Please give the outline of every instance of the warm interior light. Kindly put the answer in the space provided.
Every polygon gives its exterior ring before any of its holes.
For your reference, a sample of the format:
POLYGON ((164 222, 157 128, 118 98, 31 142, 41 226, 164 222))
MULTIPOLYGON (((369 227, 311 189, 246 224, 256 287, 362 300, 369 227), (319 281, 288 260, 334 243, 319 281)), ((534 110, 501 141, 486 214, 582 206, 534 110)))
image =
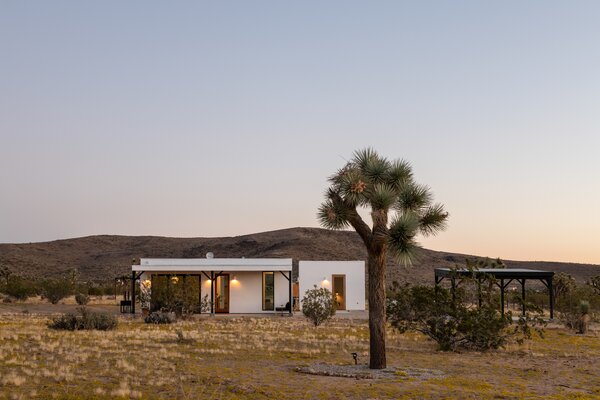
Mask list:
POLYGON ((234 275, 232 279, 232 283, 235 282, 237 282, 237 277, 234 275))
POLYGON ((180 279, 176 276, 172 276, 174 277, 171 277, 171 281, 173 284, 177 284, 179 280, 180 279))
POLYGON ((142 282, 144 283, 142 283, 145 288, 151 288, 151 284, 152 284, 151 280, 147 279, 142 282))

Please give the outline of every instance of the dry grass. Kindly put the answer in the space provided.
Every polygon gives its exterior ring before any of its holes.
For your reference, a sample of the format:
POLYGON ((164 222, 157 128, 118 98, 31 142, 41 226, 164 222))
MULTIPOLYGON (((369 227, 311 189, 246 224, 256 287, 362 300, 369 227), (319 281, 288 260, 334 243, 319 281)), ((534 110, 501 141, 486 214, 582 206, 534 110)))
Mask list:
POLYGON ((388 365, 401 368, 425 368, 441 370, 446 376, 420 380, 398 374, 389 379, 363 380, 306 375, 294 372, 294 367, 321 362, 352 364, 351 352, 359 351, 361 361, 366 361, 368 342, 366 321, 339 319, 316 329, 300 318, 206 318, 163 326, 144 325, 140 320, 121 319, 118 330, 110 332, 81 331, 77 332, 52 331, 46 328, 47 315, 0 315, 0 399, 176 398, 181 399, 297 399, 478 398, 600 398, 600 341, 597 331, 584 337, 561 329, 548 330, 546 340, 537 339, 522 346, 513 345, 504 350, 486 353, 442 353, 434 350, 434 345, 417 334, 399 335, 391 331, 388 340, 388 365))

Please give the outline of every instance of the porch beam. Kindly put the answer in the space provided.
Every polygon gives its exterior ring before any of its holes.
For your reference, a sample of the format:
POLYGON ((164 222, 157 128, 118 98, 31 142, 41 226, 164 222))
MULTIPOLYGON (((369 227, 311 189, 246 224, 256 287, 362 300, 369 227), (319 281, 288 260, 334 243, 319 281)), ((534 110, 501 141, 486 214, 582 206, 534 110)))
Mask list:
POLYGON ((278 271, 289 281, 291 281, 291 270, 290 273, 290 277, 289 277, 282 271, 278 271))

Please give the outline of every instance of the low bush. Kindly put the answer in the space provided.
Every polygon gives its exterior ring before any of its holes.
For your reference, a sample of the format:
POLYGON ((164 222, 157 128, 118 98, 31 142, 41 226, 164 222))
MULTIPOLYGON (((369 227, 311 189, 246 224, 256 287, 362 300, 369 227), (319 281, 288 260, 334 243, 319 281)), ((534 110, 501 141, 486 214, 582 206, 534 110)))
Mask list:
POLYGON ((314 289, 308 290, 302 300, 302 313, 316 326, 318 326, 332 317, 336 311, 336 306, 331 292, 326 288, 318 288, 315 284, 314 289))
MULTIPOLYGON (((395 285, 388 297, 387 314, 389 322, 402 333, 411 330, 423 333, 437 343, 440 350, 447 351, 454 351, 460 349, 469 349, 481 351, 500 348, 506 344, 509 339, 513 338, 518 342, 531 337, 533 332, 532 327, 539 333, 544 333, 536 327, 540 320, 524 316, 514 328, 510 329, 512 322, 512 315, 509 311, 504 315, 498 310, 499 306, 490 301, 484 301, 480 307, 473 306, 467 302, 457 293, 454 299, 448 289, 425 286, 403 286, 395 285)), ((484 295, 482 299, 491 299, 494 297, 484 295)))
POLYGON ((163 312, 152 312, 144 318, 144 322, 150 324, 170 324, 174 322, 175 322, 175 318, 173 317, 171 313, 163 312))
POLYGON ((6 277, 2 285, 0 285, 0 291, 11 297, 13 299, 23 301, 27 299, 28 297, 36 295, 38 290, 36 284, 31 280, 15 275, 11 275, 6 277))
POLYGON ((72 293, 72 286, 71 282, 65 279, 46 279, 42 284, 42 293, 43 297, 47 299, 51 304, 57 304, 61 300, 71 295, 72 293))
POLYGON ((88 304, 90 300, 90 296, 86 294, 82 293, 79 293, 75 295, 75 299, 78 305, 84 306, 88 304))
POLYGON ((68 330, 72 331, 77 330, 112 330, 116 328, 118 324, 118 320, 115 316, 107 314, 90 312, 84 307, 80 307, 79 310, 79 315, 71 313, 64 314, 54 318, 48 325, 49 328, 59 330, 68 330))

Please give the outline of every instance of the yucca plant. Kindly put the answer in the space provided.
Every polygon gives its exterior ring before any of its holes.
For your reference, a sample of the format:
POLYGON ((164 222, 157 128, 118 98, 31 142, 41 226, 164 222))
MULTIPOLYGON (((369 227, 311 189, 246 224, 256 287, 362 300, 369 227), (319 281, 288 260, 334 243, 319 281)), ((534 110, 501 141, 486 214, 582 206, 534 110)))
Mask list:
POLYGON ((589 313, 590 307, 590 303, 585 300, 581 300, 579 306, 580 317, 579 318, 579 329, 578 333, 582 334, 586 334, 588 330, 590 319, 591 319, 589 313))
POLYGON ((351 160, 341 169, 328 179, 331 184, 326 193, 326 199, 319 209, 318 217, 323 227, 330 229, 354 228, 365 244, 368 254, 368 287, 370 350, 370 369, 381 369, 386 367, 385 341, 385 311, 386 305, 385 274, 388 252, 405 264, 410 264, 414 259, 419 245, 416 239, 418 235, 428 236, 433 235, 445 228, 448 214, 440 203, 433 203, 433 198, 429 188, 414 181, 411 165, 403 160, 389 160, 381 156, 371 148, 355 151, 351 160), (361 208, 370 208, 372 223, 371 227, 363 220, 358 211, 361 208))

